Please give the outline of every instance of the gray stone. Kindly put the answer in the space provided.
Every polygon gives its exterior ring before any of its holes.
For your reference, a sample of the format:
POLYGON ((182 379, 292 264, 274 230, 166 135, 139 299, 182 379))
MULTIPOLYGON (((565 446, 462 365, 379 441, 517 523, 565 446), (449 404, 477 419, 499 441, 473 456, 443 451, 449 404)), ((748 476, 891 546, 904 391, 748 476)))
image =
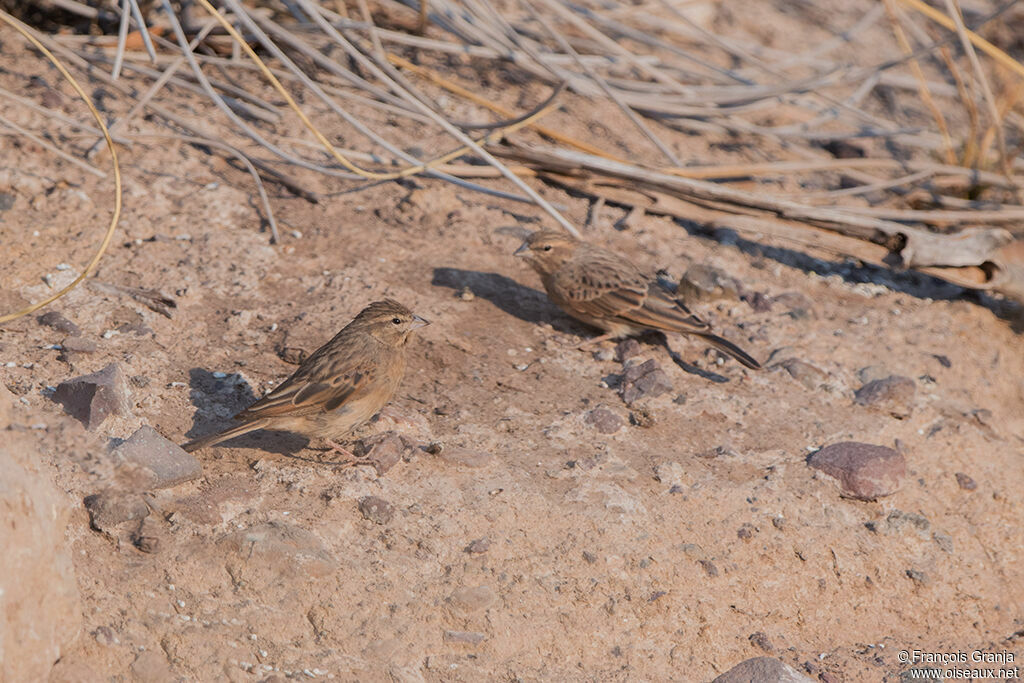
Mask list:
POLYGON ((62 404, 67 412, 80 421, 89 429, 94 429, 110 415, 126 415, 130 408, 129 391, 123 374, 118 363, 112 363, 98 372, 82 376, 60 383, 53 394, 53 400, 62 404))
POLYGON ((465 548, 465 552, 472 554, 481 554, 487 552, 491 546, 491 541, 485 537, 473 541, 465 548))
POLYGON ((141 495, 130 493, 122 493, 111 491, 101 493, 88 496, 83 501, 90 517, 90 522, 94 529, 107 533, 113 534, 117 526, 126 522, 144 519, 149 513, 149 507, 141 495))
POLYGON ((394 507, 390 503, 383 499, 376 496, 367 496, 359 499, 358 506, 360 512, 364 518, 377 524, 385 525, 393 518, 395 511, 394 507))
POLYGON ((713 683, 812 683, 812 679, 779 660, 771 657, 762 656, 745 660, 713 680, 713 683))
POLYGON ((862 384, 867 384, 873 381, 883 379, 892 375, 884 366, 878 365, 870 365, 862 368, 857 371, 857 376, 862 384))
POLYGON ((58 311, 49 311, 37 317, 37 322, 44 325, 73 336, 78 336, 81 332, 80 328, 58 311))
POLYGON ((801 319, 815 316, 813 301, 805 293, 793 291, 794 292, 785 292, 775 296, 770 300, 773 306, 777 305, 785 309, 787 314, 794 319, 801 319))
POLYGON ((606 434, 612 434, 618 432, 624 424, 624 419, 614 412, 606 408, 600 407, 592 410, 587 413, 584 419, 586 423, 596 429, 599 433, 606 434))
POLYGON ((855 402, 859 405, 868 406, 887 413, 898 419, 902 419, 911 416, 913 402, 916 391, 916 385, 912 379, 905 377, 893 375, 885 378, 870 381, 855 392, 855 402))
POLYGON ((821 449, 807 458, 809 466, 837 479, 844 495, 861 500, 872 500, 895 493, 899 488, 905 475, 906 468, 904 456, 891 448, 855 442, 841 442, 821 449))
POLYGON ((656 360, 651 359, 641 364, 632 364, 627 367, 621 378, 619 393, 625 403, 630 404, 643 398, 659 396, 672 390, 672 385, 667 375, 660 367, 656 360))
POLYGON ((817 389, 827 378, 827 373, 811 364, 796 358, 792 358, 781 362, 777 365, 784 369, 791 377, 799 382, 808 389, 817 389))
POLYGON ((129 439, 113 449, 112 455, 119 468, 138 468, 138 487, 142 489, 154 489, 171 487, 202 476, 202 468, 198 460, 174 443, 162 436, 151 427, 147 425, 139 428, 129 439))
POLYGON ((94 353, 98 347, 96 341, 78 336, 74 336, 66 339, 62 342, 61 347, 64 352, 83 353, 94 353))
POLYGON ((693 264, 687 270, 680 281, 678 287, 678 293, 682 299, 688 302, 702 301, 707 302, 724 299, 737 300, 742 288, 741 283, 736 279, 728 275, 722 270, 706 264, 693 264))

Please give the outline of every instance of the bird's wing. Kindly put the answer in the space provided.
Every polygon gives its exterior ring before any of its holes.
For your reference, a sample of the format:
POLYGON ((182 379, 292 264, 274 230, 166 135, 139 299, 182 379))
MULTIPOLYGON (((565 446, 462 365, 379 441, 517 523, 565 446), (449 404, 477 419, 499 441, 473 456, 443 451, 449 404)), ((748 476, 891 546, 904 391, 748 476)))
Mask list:
POLYGON ((327 346, 317 351, 289 378, 251 406, 237 415, 236 419, 251 420, 269 417, 294 417, 333 411, 370 390, 374 385, 379 373, 374 365, 365 358, 360 359, 346 349, 327 346))
POLYGON ((578 253, 576 258, 566 264, 554 275, 557 292, 568 307, 586 317, 597 318, 615 318, 632 309, 642 306, 647 296, 648 284, 639 271, 628 262, 604 250, 588 249, 586 253, 578 253))
POLYGON ((617 255, 594 246, 578 252, 578 257, 557 272, 558 285, 567 306, 585 316, 624 324, 629 326, 686 332, 702 332, 708 330, 708 324, 695 315, 681 302, 628 261, 617 255))

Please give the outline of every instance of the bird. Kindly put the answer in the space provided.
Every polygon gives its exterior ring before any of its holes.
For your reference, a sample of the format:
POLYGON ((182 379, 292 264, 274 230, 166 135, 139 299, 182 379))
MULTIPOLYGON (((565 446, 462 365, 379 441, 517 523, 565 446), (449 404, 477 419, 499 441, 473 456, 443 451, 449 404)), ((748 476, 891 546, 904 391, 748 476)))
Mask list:
POLYGON ((697 336, 751 369, 761 369, 760 363, 736 345, 712 332, 709 324, 690 311, 682 300, 621 255, 554 230, 540 230, 530 234, 513 255, 525 259, 540 276, 549 298, 567 314, 589 325, 604 330, 605 334, 586 342, 588 346, 609 339, 618 339, 652 330, 675 332, 697 336))
POLYGON ((404 375, 406 347, 413 331, 431 323, 394 300, 386 299, 368 305, 334 337, 309 356, 292 375, 274 389, 234 417, 242 424, 191 441, 181 446, 185 451, 192 452, 256 430, 269 429, 294 432, 313 439, 323 439, 331 449, 355 457, 333 440, 342 438, 382 409, 395 393, 404 375))

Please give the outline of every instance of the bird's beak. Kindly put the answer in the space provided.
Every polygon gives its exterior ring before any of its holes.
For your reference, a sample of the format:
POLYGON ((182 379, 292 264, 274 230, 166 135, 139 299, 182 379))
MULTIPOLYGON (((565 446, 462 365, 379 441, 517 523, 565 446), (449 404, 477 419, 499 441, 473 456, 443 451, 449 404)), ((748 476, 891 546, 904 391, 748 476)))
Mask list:
POLYGON ((413 320, 410 326, 410 329, 415 329, 419 328, 424 327, 430 324, 431 322, 417 315, 413 315, 413 320))
POLYGON ((521 257, 525 255, 529 252, 529 244, 525 241, 513 254, 514 256, 521 257))

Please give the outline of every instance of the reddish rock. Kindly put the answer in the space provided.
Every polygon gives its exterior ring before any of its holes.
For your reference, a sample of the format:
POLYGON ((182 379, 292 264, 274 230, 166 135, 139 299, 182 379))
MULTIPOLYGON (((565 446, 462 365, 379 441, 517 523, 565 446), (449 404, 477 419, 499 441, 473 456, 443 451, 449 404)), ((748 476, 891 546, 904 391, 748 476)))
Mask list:
POLYGON ((837 479, 844 495, 861 500, 872 500, 895 493, 899 488, 906 469, 904 456, 896 451, 887 447, 854 442, 841 442, 821 449, 808 458, 809 466, 837 479))
POLYGON ((855 402, 859 405, 868 406, 887 413, 898 419, 902 419, 910 416, 916 391, 916 385, 912 379, 901 376, 892 375, 882 379, 878 379, 868 382, 855 392, 855 402))
POLYGON ((618 432, 622 427, 625 421, 618 414, 606 408, 600 407, 588 412, 583 420, 602 434, 612 434, 618 432))
POLYGON ((80 421, 89 429, 94 429, 110 415, 126 415, 130 408, 128 386, 118 363, 112 363, 98 372, 68 380, 59 384, 52 399, 62 404, 67 412, 80 421))
POLYGON ((955 475, 956 480, 959 487, 964 490, 971 491, 976 490, 977 485, 974 479, 965 473, 957 472, 955 475))
POLYGON ((362 440, 361 445, 362 456, 375 468, 377 475, 381 476, 401 461, 407 447, 405 442, 397 432, 387 431, 362 440))

